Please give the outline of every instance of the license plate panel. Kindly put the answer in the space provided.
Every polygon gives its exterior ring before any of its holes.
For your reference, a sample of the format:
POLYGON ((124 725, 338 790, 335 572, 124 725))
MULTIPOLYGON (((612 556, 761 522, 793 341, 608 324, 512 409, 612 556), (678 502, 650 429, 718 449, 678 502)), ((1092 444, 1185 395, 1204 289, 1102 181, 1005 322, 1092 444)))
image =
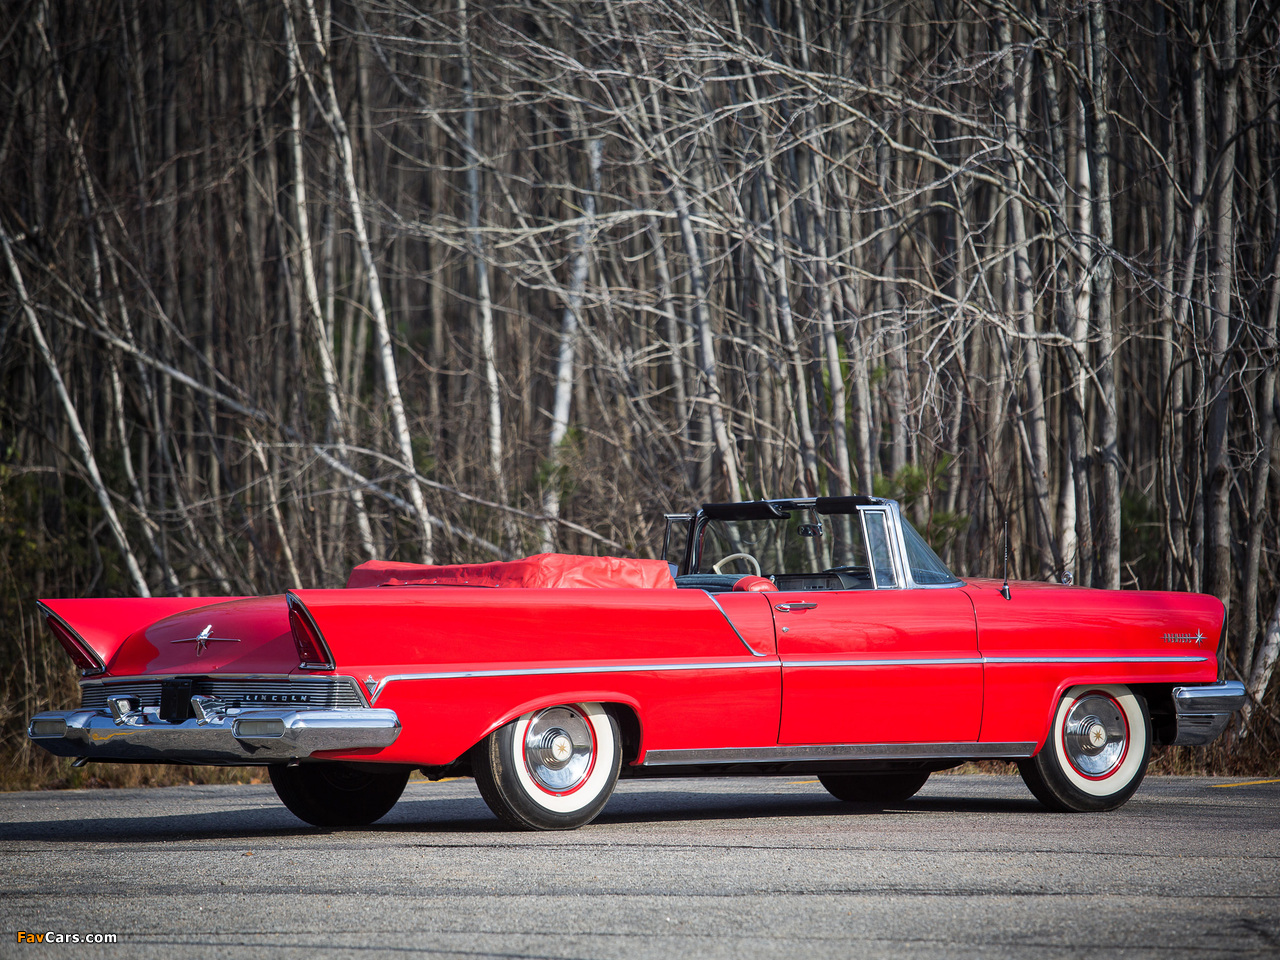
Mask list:
POLYGON ((171 723, 182 723, 191 717, 190 699, 193 691, 193 680, 188 678, 162 681, 161 687, 160 710, 160 720, 171 723))

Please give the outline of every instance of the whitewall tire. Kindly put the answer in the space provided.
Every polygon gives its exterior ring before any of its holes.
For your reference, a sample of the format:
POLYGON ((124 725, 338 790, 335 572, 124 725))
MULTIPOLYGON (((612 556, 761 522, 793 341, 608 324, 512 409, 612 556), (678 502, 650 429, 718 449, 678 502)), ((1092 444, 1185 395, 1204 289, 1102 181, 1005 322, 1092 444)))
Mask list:
POLYGON ((613 791, 621 765, 621 744, 617 722, 598 702, 554 706, 526 714, 496 730, 472 749, 473 776, 487 805, 502 820, 515 828, 547 830, 573 829, 590 822, 600 813, 613 791))
POLYGON ((1061 811, 1096 811, 1114 809, 1128 800, 1142 782, 1149 761, 1152 737, 1149 713, 1144 699, 1123 685, 1089 685, 1070 688, 1058 704, 1047 741, 1035 757, 1019 762, 1019 769, 1030 790, 1048 808, 1061 811))

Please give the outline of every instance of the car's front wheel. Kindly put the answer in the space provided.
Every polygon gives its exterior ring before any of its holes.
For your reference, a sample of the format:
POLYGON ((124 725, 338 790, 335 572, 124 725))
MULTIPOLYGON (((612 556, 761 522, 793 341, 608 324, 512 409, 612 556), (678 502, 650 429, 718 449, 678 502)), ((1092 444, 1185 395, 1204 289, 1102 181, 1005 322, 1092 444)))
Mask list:
POLYGON ((1036 756, 1019 762, 1019 770, 1030 791, 1048 808, 1061 812, 1110 811, 1126 802, 1142 782, 1149 760, 1152 740, 1150 719, 1145 700, 1122 685, 1076 686, 1068 690, 1058 705, 1047 741, 1036 756))
POLYGON ((319 827, 343 827, 367 825, 383 817, 397 802, 404 790, 410 773, 410 768, 334 762, 318 762, 293 766, 273 765, 268 768, 272 785, 287 808, 302 820, 319 827))
POLYGON ((556 830, 573 829, 592 821, 606 805, 616 783, 621 763, 621 745, 617 722, 599 703, 560 705, 528 713, 494 731, 472 750, 472 770, 482 797, 493 813, 510 826, 520 829, 556 830))
POLYGON ((910 771, 896 773, 874 774, 842 774, 820 775, 819 780, 832 796, 847 802, 878 803, 892 803, 904 801, 915 795, 923 787, 929 776, 929 771, 910 771))

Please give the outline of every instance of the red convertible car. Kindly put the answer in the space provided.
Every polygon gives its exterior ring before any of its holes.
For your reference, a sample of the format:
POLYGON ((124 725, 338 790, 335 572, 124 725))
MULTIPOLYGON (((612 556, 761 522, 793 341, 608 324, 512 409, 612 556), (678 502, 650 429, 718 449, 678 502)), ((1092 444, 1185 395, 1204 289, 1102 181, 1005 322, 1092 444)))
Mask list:
POLYGON ((370 823, 391 810, 414 768, 432 777, 472 775, 492 812, 513 827, 575 829, 599 814, 620 777, 813 774, 840 800, 879 803, 905 801, 935 772, 975 759, 1014 759, 1034 795, 1052 810, 1107 810, 1123 804, 1141 783, 1153 744, 1205 744, 1216 738, 1244 699, 1243 685, 1216 678, 1225 611, 1215 597, 1158 592, 1107 592, 1053 584, 957 578, 888 499, 844 497, 713 504, 668 519, 663 561, 543 555, 506 563, 438 567, 374 561, 355 568, 346 589, 293 590, 281 597, 44 600, 48 625, 83 672, 81 708, 40 714, 30 720, 29 738, 54 754, 95 761, 265 765, 279 797, 299 818, 322 827, 370 823))

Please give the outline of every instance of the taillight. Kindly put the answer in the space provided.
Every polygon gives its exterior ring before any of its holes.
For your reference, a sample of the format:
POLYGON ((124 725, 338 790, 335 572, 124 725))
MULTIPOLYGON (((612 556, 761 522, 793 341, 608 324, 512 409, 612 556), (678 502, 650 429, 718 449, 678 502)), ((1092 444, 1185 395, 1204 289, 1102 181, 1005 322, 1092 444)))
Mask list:
POLYGON ((54 614, 46 609, 46 622, 55 636, 76 665, 86 674, 102 673, 105 669, 105 665, 95 651, 54 614))
POLYGON ((300 668, 312 670, 333 670, 335 665, 331 654, 318 627, 301 601, 291 594, 286 594, 289 611, 289 620, 293 639, 300 658, 300 668))

